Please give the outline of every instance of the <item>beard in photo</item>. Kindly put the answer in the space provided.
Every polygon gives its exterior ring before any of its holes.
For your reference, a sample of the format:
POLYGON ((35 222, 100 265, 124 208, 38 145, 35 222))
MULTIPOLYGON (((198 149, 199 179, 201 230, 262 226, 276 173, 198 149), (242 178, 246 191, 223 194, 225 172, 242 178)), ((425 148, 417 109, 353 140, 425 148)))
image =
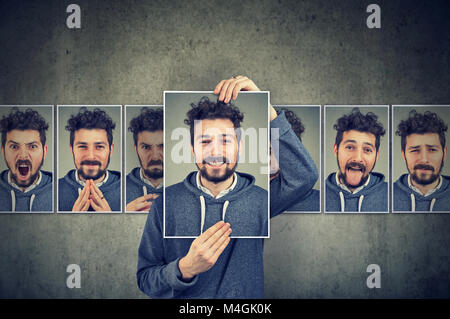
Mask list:
POLYGON ((226 157, 206 157, 202 163, 202 167, 196 164, 200 172, 201 176, 212 183, 217 184, 226 180, 233 175, 237 167, 237 162, 231 167, 229 166, 230 162, 228 161, 226 157), (214 174, 210 173, 207 166, 208 163, 216 163, 214 162, 225 163, 225 170, 222 170, 222 172, 218 172, 214 174))
POLYGON ((107 167, 108 167, 110 161, 110 157, 108 155, 108 161, 106 166, 105 169, 101 169, 101 162, 96 160, 85 160, 80 163, 80 167, 76 170, 78 174, 82 179, 87 180, 89 179, 96 180, 100 178, 105 175, 107 167), (95 174, 95 170, 91 169, 87 169, 87 171, 83 170, 83 165, 95 165, 99 166, 95 174))
POLYGON ((435 173, 435 169, 433 166, 425 164, 418 164, 413 167, 413 171, 409 172, 412 180, 418 184, 421 185, 425 186, 433 183, 439 178, 442 168, 443 168, 444 160, 442 160, 441 164, 437 173, 435 173), (418 173, 417 170, 420 170, 428 170, 432 173, 430 174, 418 173))
MULTIPOLYGON (((157 168, 158 167, 152 168, 149 167, 154 166, 155 166, 159 165, 163 167, 163 161, 161 160, 150 160, 147 165, 145 169, 143 169, 145 176, 150 179, 159 179, 163 177, 163 169, 157 168)), ((144 167, 140 158, 139 159, 142 168, 143 167, 144 167)))

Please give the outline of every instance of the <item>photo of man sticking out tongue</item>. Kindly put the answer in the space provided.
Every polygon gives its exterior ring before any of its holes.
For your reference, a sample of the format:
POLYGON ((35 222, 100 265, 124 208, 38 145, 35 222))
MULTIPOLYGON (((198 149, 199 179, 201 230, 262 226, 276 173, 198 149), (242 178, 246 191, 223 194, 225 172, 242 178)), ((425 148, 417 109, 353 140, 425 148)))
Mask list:
POLYGON ((326 212, 388 212, 388 186, 383 173, 372 172, 380 156, 380 138, 386 134, 382 123, 378 121, 378 116, 369 110, 365 115, 356 107, 349 113, 339 117, 333 127, 337 132, 333 148, 333 153, 337 161, 338 171, 330 174, 326 180, 326 212))
MULTIPOLYGON (((9 115, 3 116, 0 122, 2 140, 1 151, 8 169, 1 172, 0 181, 0 198, 2 205, 0 205, 0 210, 9 212, 26 211, 53 212, 52 187, 52 173, 41 169, 47 156, 48 148, 46 144, 46 135, 49 125, 44 117, 36 109, 30 108, 23 109, 7 107, 2 110, 10 111, 9 115)), ((51 119, 52 106, 42 108, 51 119)))

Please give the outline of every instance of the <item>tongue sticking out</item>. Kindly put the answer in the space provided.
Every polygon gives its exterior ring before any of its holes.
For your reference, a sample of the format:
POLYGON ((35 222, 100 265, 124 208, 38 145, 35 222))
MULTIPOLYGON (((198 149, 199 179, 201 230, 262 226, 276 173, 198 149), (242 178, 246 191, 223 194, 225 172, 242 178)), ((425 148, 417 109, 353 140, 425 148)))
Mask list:
POLYGON ((349 168, 346 172, 346 180, 348 184, 353 185, 358 185, 360 182, 363 176, 363 174, 362 170, 349 168))

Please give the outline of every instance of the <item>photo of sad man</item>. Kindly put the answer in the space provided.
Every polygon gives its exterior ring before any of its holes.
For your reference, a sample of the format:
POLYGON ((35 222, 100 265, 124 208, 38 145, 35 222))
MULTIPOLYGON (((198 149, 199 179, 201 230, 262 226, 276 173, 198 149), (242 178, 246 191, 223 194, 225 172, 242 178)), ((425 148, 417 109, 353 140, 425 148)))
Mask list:
POLYGON ((401 143, 401 150, 396 149, 396 154, 400 153, 406 167, 408 173, 403 174, 395 181, 393 189, 393 203, 394 211, 411 212, 446 212, 450 211, 450 177, 443 172, 447 156, 446 135, 448 127, 444 121, 445 109, 441 107, 442 111, 438 110, 435 112, 412 109, 409 113, 407 118, 401 119, 397 126, 396 135, 400 137, 401 143))

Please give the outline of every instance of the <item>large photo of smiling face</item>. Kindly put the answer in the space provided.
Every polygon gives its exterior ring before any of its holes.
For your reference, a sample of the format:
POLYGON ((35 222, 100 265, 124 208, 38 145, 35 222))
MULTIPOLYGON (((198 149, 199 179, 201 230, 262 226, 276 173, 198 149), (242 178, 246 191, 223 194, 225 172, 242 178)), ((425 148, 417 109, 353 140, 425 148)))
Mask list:
POLYGON ((373 212, 388 212, 389 146, 387 135, 388 123, 388 106, 325 106, 325 207, 325 212, 350 212, 354 213, 373 212))
POLYGON ((218 222, 223 220, 231 225, 231 237, 268 237, 269 231, 268 189, 269 179, 268 127, 269 117, 269 92, 247 93, 240 93, 237 99, 231 103, 218 102, 217 96, 209 92, 165 92, 164 101, 164 129, 165 140, 164 169, 164 203, 157 201, 154 209, 164 213, 164 237, 197 237, 218 222))
POLYGON ((58 173, 58 211, 63 212, 121 212, 121 106, 58 106, 58 159, 57 163, 58 173))
POLYGON ((395 134, 393 140, 393 212, 420 212, 424 213, 437 212, 450 212, 450 169, 446 163, 448 150, 447 145, 447 133, 450 120, 450 106, 399 106, 393 105, 393 130, 395 134))
POLYGON ((53 106, 0 106, 1 153, 3 158, 0 162, 0 200, 2 204, 0 208, 0 212, 42 212, 49 213, 53 212, 53 106))

